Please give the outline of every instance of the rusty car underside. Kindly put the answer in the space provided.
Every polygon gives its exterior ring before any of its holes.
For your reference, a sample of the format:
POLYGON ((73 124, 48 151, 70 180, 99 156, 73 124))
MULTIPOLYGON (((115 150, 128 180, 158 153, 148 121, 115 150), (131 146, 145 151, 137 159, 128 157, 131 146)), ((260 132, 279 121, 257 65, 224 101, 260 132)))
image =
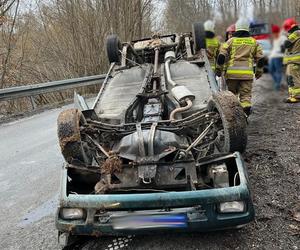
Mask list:
MULTIPOLYGON (((109 71, 93 104, 89 106, 79 94, 75 95, 76 108, 63 111, 58 118, 58 136, 61 150, 66 162, 63 168, 61 199, 56 222, 59 232, 77 235, 86 234, 125 234, 123 219, 115 225, 115 217, 120 215, 132 218, 132 213, 140 215, 145 214, 150 221, 157 216, 165 218, 179 209, 182 226, 192 229, 225 228, 232 225, 244 224, 252 220, 254 215, 247 178, 246 170, 239 152, 244 152, 247 143, 246 124, 246 117, 236 97, 230 92, 222 89, 218 84, 211 69, 205 51, 204 32, 200 26, 195 26, 193 33, 165 35, 158 35, 136 41, 121 43, 116 35, 109 36, 107 40, 107 52, 110 63, 109 71), (234 217, 224 214, 237 213, 234 217)), ((169 228, 173 225, 148 225, 140 225, 139 229, 148 229, 169 228)))

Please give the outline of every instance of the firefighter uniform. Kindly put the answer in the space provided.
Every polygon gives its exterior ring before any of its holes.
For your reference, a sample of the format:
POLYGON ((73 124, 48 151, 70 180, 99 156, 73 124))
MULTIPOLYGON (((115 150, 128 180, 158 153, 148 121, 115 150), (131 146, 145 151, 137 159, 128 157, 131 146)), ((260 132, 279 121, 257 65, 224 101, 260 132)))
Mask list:
POLYGON ((213 38, 206 38, 206 46, 207 56, 211 66, 212 70, 215 71, 216 65, 216 59, 219 51, 220 45, 220 41, 215 37, 213 38))
POLYGON ((288 87, 289 96, 287 100, 287 102, 291 102, 292 103, 296 102, 300 102, 300 28, 296 25, 296 21, 292 27, 288 30, 288 38, 285 44, 286 49, 286 53, 284 57, 284 63, 287 64, 287 72, 286 70, 288 87))
POLYGON ((216 74, 219 76, 224 72, 227 86, 229 91, 233 92, 239 98, 241 106, 243 107, 246 114, 250 115, 251 105, 252 87, 254 75, 254 66, 256 63, 256 70, 255 75, 258 79, 263 73, 263 68, 264 64, 262 48, 260 46, 254 38, 250 37, 249 30, 249 22, 237 22, 236 24, 236 31, 233 36, 221 46, 217 62, 216 74))
POLYGON ((205 33, 206 37, 206 48, 207 56, 211 66, 212 70, 215 71, 216 65, 216 60, 219 50, 220 46, 220 42, 216 37, 214 32, 215 26, 213 21, 209 20, 207 20, 204 24, 205 33))

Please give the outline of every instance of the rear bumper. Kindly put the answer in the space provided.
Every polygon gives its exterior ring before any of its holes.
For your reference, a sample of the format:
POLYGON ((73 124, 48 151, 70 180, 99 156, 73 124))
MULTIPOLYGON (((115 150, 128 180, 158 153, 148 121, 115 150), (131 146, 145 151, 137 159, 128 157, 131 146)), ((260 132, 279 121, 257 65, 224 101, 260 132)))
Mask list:
MULTIPOLYGON (((205 231, 218 230, 235 227, 246 224, 254 219, 254 210, 251 197, 246 169, 239 153, 235 153, 226 157, 234 157, 236 162, 240 178, 240 185, 232 187, 192 191, 157 193, 135 194, 93 195, 77 195, 71 194, 66 197, 67 175, 67 168, 63 168, 60 205, 56 217, 56 227, 61 232, 66 232, 78 235, 93 235, 97 236, 104 235, 121 235, 168 231, 205 231), (186 225, 180 228, 171 226, 166 228, 158 227, 144 228, 136 230, 130 229, 118 229, 112 225, 114 217, 138 214, 151 214, 168 215, 173 213, 186 215, 186 225), (228 202, 231 201, 242 201, 246 204, 244 212, 224 214, 219 213, 217 208, 220 202, 228 202), (86 218, 83 220, 65 220, 60 217, 59 212, 60 208, 83 208, 86 212, 86 218)), ((222 161, 222 158, 212 160, 214 161, 222 161)))

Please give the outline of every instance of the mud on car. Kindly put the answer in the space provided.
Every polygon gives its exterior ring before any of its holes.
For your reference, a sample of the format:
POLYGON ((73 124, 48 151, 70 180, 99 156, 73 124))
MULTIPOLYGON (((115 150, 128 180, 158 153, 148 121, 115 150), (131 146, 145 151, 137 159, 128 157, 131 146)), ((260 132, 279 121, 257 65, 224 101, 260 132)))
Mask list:
POLYGON ((61 239, 67 239, 67 245, 74 236, 85 235, 99 236, 106 235, 121 235, 168 231, 205 231, 239 227, 251 221, 254 215, 246 169, 240 153, 244 151, 247 143, 246 124, 246 117, 236 97, 230 92, 220 90, 208 61, 205 50, 205 33, 201 24, 195 23, 192 33, 164 35, 160 35, 129 42, 121 42, 115 34, 107 37, 107 53, 110 64, 110 68, 93 105, 89 106, 80 95, 75 94, 75 103, 77 108, 63 111, 58 118, 58 136, 62 154, 65 160, 62 170, 60 200, 56 216, 56 225, 61 239))

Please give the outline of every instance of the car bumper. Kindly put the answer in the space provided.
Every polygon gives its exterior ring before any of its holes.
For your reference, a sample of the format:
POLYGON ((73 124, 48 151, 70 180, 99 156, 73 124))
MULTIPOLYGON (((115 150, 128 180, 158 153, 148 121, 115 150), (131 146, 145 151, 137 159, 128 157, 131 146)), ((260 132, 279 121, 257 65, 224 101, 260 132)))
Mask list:
MULTIPOLYGON (((251 197, 246 169, 239 153, 235 153, 226 157, 234 157, 236 162, 240 178, 240 185, 232 187, 221 188, 192 191, 157 193, 131 194, 95 195, 80 195, 72 194, 66 195, 67 181, 67 168, 63 168, 60 204, 56 216, 56 226, 59 231, 73 234, 74 235, 92 235, 96 236, 105 235, 118 235, 139 234, 152 233, 156 231, 207 231, 218 230, 237 227, 246 224, 254 219, 254 210, 251 197), (182 215, 185 219, 185 223, 180 226, 169 225, 153 224, 149 227, 121 227, 115 224, 115 218, 130 218, 133 216, 157 216, 182 215), (229 202, 232 201, 243 201, 245 205, 245 211, 225 214, 218 212, 218 205, 222 202, 229 202), (62 219, 59 212, 63 208, 82 208, 86 213, 86 217, 82 220, 70 220, 62 219)), ((222 157, 214 160, 215 161, 222 161, 222 157)))

